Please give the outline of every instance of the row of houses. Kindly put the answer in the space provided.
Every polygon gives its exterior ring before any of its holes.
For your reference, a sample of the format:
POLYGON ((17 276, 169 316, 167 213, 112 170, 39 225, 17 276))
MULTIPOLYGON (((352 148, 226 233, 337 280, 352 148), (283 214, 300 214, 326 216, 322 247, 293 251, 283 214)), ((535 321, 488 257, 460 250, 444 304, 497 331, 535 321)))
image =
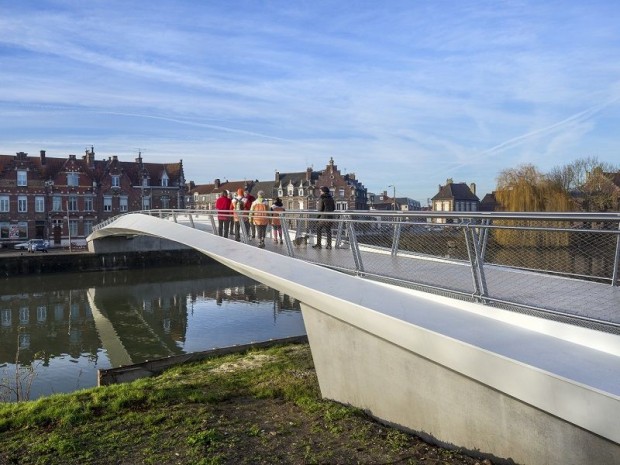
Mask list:
MULTIPOLYGON (((215 179, 213 183, 197 185, 186 181, 182 160, 171 163, 146 163, 140 152, 134 161, 123 161, 114 156, 98 160, 93 147, 89 147, 82 156, 70 155, 66 158, 50 157, 42 149, 37 157, 20 151, 15 155, 0 155, 0 245, 7 246, 33 238, 46 239, 57 245, 81 241, 90 234, 94 225, 124 212, 154 209, 214 209, 216 198, 225 191, 235 193, 240 187, 255 195, 262 190, 269 201, 279 197, 287 210, 314 210, 322 186, 328 186, 335 201, 337 210, 390 210, 413 211, 423 209, 418 201, 403 197, 389 196, 387 192, 377 194, 369 192, 353 173, 342 173, 331 157, 323 170, 308 168, 304 171, 288 173, 275 172, 275 178, 266 181, 254 180, 232 181, 215 179)), ((448 180, 432 200, 432 209, 440 211, 476 211, 482 206, 475 193, 475 186, 448 180)))

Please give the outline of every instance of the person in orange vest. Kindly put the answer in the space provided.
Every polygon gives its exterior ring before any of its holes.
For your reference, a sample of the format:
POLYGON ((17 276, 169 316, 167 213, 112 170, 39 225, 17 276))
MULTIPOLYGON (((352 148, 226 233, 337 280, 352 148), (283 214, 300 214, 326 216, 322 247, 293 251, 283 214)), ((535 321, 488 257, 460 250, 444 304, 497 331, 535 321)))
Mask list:
POLYGON ((259 242, 258 247, 263 249, 265 246, 266 229, 269 222, 269 215, 267 211, 267 205, 264 199, 264 193, 262 190, 257 193, 257 197, 253 202, 250 209, 250 223, 255 227, 259 242))
POLYGON ((282 227, 281 223, 282 219, 279 212, 285 211, 282 201, 278 196, 274 202, 271 208, 272 213, 271 220, 272 232, 274 243, 278 243, 278 238, 280 244, 283 244, 282 227))

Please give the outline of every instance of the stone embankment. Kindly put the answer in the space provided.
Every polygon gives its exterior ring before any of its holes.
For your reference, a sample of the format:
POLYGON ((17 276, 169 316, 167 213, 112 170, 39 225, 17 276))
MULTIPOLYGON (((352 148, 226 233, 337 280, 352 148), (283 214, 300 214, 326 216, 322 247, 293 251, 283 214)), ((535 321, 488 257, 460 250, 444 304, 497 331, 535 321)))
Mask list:
POLYGON ((213 263, 212 259, 192 249, 140 251, 105 253, 94 253, 86 251, 72 252, 62 249, 56 250, 52 249, 47 253, 37 252, 32 254, 25 251, 2 249, 0 253, 0 277, 4 278, 52 273, 77 272, 90 272, 148 268, 175 265, 201 265, 213 263))

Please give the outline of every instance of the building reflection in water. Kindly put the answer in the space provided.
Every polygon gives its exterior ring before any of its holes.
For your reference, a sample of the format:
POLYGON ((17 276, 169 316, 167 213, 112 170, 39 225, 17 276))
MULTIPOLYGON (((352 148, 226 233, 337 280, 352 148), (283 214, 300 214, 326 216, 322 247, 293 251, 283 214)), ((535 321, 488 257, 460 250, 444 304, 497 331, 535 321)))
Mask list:
POLYGON ((220 265, 214 264, 205 267, 192 266, 126 271, 13 278, 0 282, 0 381, 11 377, 16 371, 15 360, 18 355, 21 365, 34 367, 37 375, 33 384, 31 398, 56 392, 66 392, 96 385, 97 370, 178 354, 231 345, 305 334, 298 303, 289 297, 220 265))

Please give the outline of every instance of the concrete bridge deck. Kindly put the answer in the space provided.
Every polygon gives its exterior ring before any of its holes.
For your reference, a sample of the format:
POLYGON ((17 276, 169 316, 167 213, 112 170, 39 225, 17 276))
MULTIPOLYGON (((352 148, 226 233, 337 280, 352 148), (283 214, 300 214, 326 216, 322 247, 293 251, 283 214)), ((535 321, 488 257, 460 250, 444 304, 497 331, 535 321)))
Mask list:
MULTIPOLYGON (((346 250, 300 248, 296 254, 306 254, 309 261, 293 260, 273 243, 262 249, 171 222, 143 215, 127 215, 96 232, 91 239, 103 238, 108 235, 149 234, 168 238, 199 250, 231 268, 292 296, 300 301, 322 393, 326 397, 361 408, 381 420, 417 433, 443 445, 460 448, 495 460, 523 464, 620 464, 620 337, 614 334, 417 291, 361 278, 312 263, 316 258, 339 269, 347 257, 346 250)), ((462 279, 458 264, 447 264, 453 269, 440 275, 462 279)), ((385 255, 379 260, 387 260, 397 269, 406 258, 385 255)), ((611 298, 617 298, 617 290, 609 285, 611 298)))

